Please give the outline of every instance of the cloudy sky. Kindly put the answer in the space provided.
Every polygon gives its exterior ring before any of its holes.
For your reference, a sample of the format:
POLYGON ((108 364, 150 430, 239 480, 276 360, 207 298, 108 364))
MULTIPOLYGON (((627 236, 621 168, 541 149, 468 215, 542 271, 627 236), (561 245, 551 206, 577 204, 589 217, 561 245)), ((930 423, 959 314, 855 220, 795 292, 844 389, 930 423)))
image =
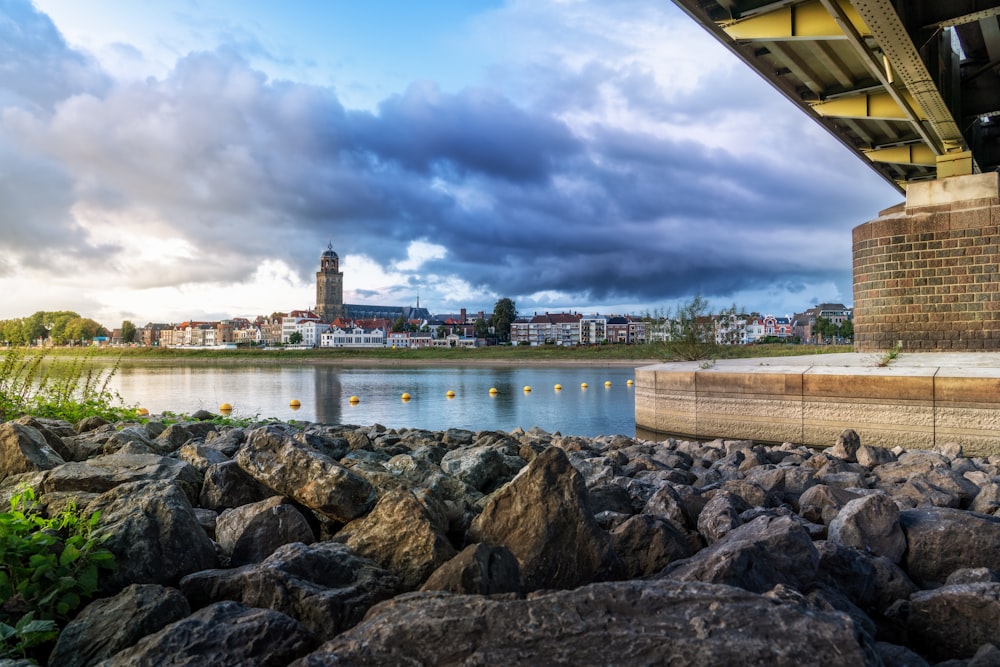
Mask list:
POLYGON ((851 302, 850 230, 903 197, 734 58, 667 0, 440 0, 307 1, 203 0, 139 3, 128 0, 0 0, 0 320, 38 311, 72 309, 106 324, 245 316, 313 306, 319 256, 330 241, 341 258, 347 302, 422 306, 436 312, 491 310, 498 297, 512 297, 521 313, 565 310, 610 313, 668 308, 699 292, 715 304, 785 314, 825 301, 851 302))

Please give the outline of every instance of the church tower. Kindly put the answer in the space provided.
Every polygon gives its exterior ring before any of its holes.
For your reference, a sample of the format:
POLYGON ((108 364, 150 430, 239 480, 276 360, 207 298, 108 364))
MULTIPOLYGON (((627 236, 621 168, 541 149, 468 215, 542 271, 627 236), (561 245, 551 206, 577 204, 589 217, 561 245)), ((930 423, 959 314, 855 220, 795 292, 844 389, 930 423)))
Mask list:
POLYGON ((336 318, 344 316, 343 291, 343 274, 339 269, 339 258, 332 248, 331 241, 327 250, 322 253, 320 269, 316 275, 316 304, 317 314, 322 322, 331 322, 336 318))

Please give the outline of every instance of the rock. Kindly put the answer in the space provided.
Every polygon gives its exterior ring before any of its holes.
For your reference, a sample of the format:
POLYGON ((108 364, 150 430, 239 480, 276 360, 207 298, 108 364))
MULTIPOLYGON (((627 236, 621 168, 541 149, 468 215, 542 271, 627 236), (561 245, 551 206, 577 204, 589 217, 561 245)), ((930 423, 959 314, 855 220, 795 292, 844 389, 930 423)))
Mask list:
POLYGON ((945 585, 952 585, 974 583, 1000 583, 1000 572, 983 567, 977 568, 964 568, 956 570, 949 575, 945 582, 945 585))
POLYGON ((876 570, 870 558, 862 551, 827 540, 813 542, 819 555, 817 579, 821 583, 845 596, 852 604, 863 610, 871 609, 875 598, 876 570))
POLYGON ((887 557, 895 563, 899 563, 906 548, 906 541, 899 523, 899 509, 891 499, 881 493, 854 499, 844 505, 829 525, 829 540, 835 543, 859 549, 875 555, 887 557))
POLYGON ((985 567, 994 570, 1000 570, 1000 517, 996 517, 948 508, 906 509, 900 513, 900 523, 907 541, 908 547, 904 557, 904 568, 913 580, 925 588, 942 584, 953 571, 963 568, 985 567))
POLYGON ((215 547, 200 525, 188 499, 173 483, 164 481, 142 481, 122 484, 96 498, 88 508, 92 512, 101 512, 100 528, 108 537, 104 545, 116 556, 116 568, 103 576, 102 588, 112 594, 133 583, 174 584, 184 575, 216 566, 215 547))
POLYGON ((64 667, 88 667, 134 645, 145 636, 157 632, 169 624, 187 616, 192 612, 187 600, 178 590, 153 584, 132 584, 115 596, 94 601, 84 608, 61 632, 49 658, 49 664, 64 667))
POLYGON ((908 619, 908 630, 916 645, 927 655, 938 660, 973 657, 982 645, 998 641, 1000 624, 1000 583, 977 583, 944 586, 930 591, 921 591, 914 594, 910 601, 910 611, 908 619))
POLYGON ((199 501, 202 507, 218 511, 260 501, 275 495, 275 492, 263 485, 243 471, 236 462, 231 460, 209 466, 205 471, 199 501))
POLYGON ((413 590, 419 587, 434 570, 456 555, 456 551, 446 537, 447 521, 442 509, 435 512, 429 511, 412 492, 397 490, 386 493, 367 516, 349 523, 335 536, 335 540, 345 544, 362 556, 371 559, 397 576, 406 590, 413 590))
POLYGON ((588 490, 588 496, 592 511, 596 514, 603 512, 614 512, 620 514, 629 515, 633 514, 632 499, 627 490, 621 485, 614 483, 609 483, 596 486, 588 490))
POLYGON ((693 511, 672 484, 664 484, 651 496, 642 509, 642 513, 661 518, 671 522, 680 529, 685 530, 693 529, 697 524, 697 518, 704 504, 698 507, 693 511))
POLYGON ((568 591, 553 592, 523 600, 506 600, 438 593, 418 593, 383 603, 371 610, 363 623, 331 640, 311 654, 293 663, 294 667, 320 667, 345 664, 356 665, 515 665, 650 665, 669 664, 696 667, 734 664, 784 666, 809 664, 831 666, 878 665, 874 650, 862 645, 850 619, 839 612, 813 612, 794 604, 784 604, 735 588, 706 584, 659 581, 631 581, 593 584, 568 591))
POLYGON ((919 589, 899 566, 886 557, 881 556, 869 559, 874 569, 874 591, 871 605, 871 609, 878 614, 884 614, 889 607, 898 601, 909 600, 910 596, 919 589))
POLYGON ((540 453, 508 484, 493 494, 480 515, 475 518, 468 532, 469 540, 507 547, 518 558, 525 590, 574 587, 588 582, 618 577, 622 570, 622 564, 612 548, 609 536, 596 522, 590 507, 583 477, 570 464, 566 454, 559 448, 552 447, 540 453))
POLYGON ((285 665, 312 650, 316 645, 316 637, 300 623, 281 613, 270 610, 247 608, 235 602, 220 602, 207 607, 146 637, 134 646, 118 653, 101 663, 101 667, 154 667, 165 664, 180 667, 241 667, 249 665, 285 665), (169 663, 163 662, 169 655, 169 663))
POLYGON ((309 545, 294 543, 283 545, 262 562, 233 569, 206 570, 183 577, 179 586, 194 606, 199 607, 224 600, 233 600, 246 606, 275 610, 297 620, 322 639, 329 639, 359 622, 371 606, 396 594, 400 589, 400 582, 396 577, 369 559, 361 557, 344 545, 332 542, 320 542, 309 545))
POLYGON ((185 493, 190 503, 195 504, 198 498, 201 478, 195 469, 186 463, 172 458, 146 454, 129 454, 117 453, 112 455, 95 457, 83 463, 68 463, 57 467, 46 473, 41 486, 44 493, 65 492, 104 493, 122 484, 131 482, 163 480, 172 482, 185 493))
POLYGON ((422 591, 443 591, 453 593, 487 595, 510 593, 520 594, 522 590, 520 570, 516 557, 505 547, 492 547, 478 542, 467 547, 432 573, 420 589, 422 591))
POLYGON ((103 454, 114 454, 128 446, 129 453, 146 454, 155 454, 160 453, 146 431, 140 427, 127 427, 111 435, 105 442, 102 449, 103 454))
POLYGON ((497 488, 508 480, 513 473, 508 468, 505 460, 501 453, 490 447, 468 447, 450 451, 444 455, 440 463, 440 468, 446 473, 458 479, 481 492, 487 493, 497 488))
POLYGON ((612 546, 624 564, 626 578, 634 578, 645 577, 659 572, 672 562, 689 557, 693 552, 684 532, 668 521, 646 514, 631 516, 611 532, 612 546))
POLYGON ((168 454, 176 451, 189 442, 194 441, 204 441, 207 435, 218 429, 214 424, 205 422, 190 422, 186 423, 178 423, 169 425, 153 442, 159 453, 168 454))
POLYGON ((225 462, 231 460, 227 456, 217 449, 212 448, 203 444, 188 443, 180 448, 177 453, 178 458, 187 462, 202 474, 212 465, 225 462))
POLYGON ((376 492, 367 480, 316 450, 296 442, 290 438, 279 428, 267 426, 249 431, 246 442, 237 454, 236 461, 244 471, 266 486, 332 519, 345 523, 367 513, 374 505, 377 499, 376 492))
POLYGON ((14 422, 0 423, 0 481, 12 475, 51 469, 66 462, 46 441, 42 434, 35 428, 14 422))
POLYGON ((698 581, 736 586, 753 592, 762 593, 782 584, 801 591, 807 589, 815 579, 819 562, 819 555, 806 529, 790 517, 761 516, 733 530, 719 541, 684 560, 671 564, 660 576, 683 581, 698 581))
POLYGON ((725 491, 720 491, 713 496, 703 508, 698 518, 697 525, 698 532, 702 535, 708 544, 715 543, 742 524, 739 515, 750 508, 749 503, 739 496, 725 491))
POLYGON ((861 446, 860 438, 856 432, 851 429, 847 429, 839 435, 835 444, 824 452, 828 455, 849 462, 857 462, 856 454, 861 446))
POLYGON ((891 451, 884 448, 874 447, 863 445, 857 451, 855 455, 857 462, 866 468, 871 469, 889 463, 896 461, 896 457, 891 451))
POLYGON ((72 425, 65 421, 52 419, 38 419, 28 415, 25 415, 13 421, 18 424, 36 429, 42 436, 50 447, 65 461, 72 460, 73 453, 63 440, 63 436, 70 437, 75 435, 72 425))
POLYGON ((92 431, 109 424, 105 419, 97 416, 89 416, 79 421, 74 427, 77 434, 82 434, 92 431))
POLYGON ((903 646, 879 641, 875 646, 879 656, 886 667, 930 667, 929 663, 916 653, 903 646))
POLYGON ((859 494, 840 488, 817 484, 806 489, 799 498, 799 515, 814 523, 828 525, 834 520, 844 506, 852 500, 859 498, 859 494))
POLYGON ((216 539, 223 552, 230 557, 230 565, 234 567, 262 561, 282 545, 294 542, 309 544, 316 540, 313 531, 306 519, 287 498, 277 496, 224 511, 216 519, 216 539))
POLYGON ((988 482, 980 487, 979 491, 972 501, 969 508, 971 511, 986 514, 995 514, 1000 508, 1000 483, 994 482, 988 482))

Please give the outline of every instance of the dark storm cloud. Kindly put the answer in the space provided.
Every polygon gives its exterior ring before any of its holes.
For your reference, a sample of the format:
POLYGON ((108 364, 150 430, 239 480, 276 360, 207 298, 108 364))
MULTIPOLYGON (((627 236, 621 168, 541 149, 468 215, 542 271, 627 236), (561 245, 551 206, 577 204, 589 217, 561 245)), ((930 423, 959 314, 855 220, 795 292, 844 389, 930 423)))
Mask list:
MULTIPOLYGON (((39 244, 68 242, 106 258, 109 249, 90 246, 68 212, 75 203, 125 217, 141 212, 191 247, 193 256, 172 259, 128 279, 135 288, 247 279, 265 259, 282 259, 310 280, 320 251, 330 238, 340 254, 365 254, 387 268, 407 257, 408 244, 419 238, 448 248, 446 258, 428 261, 420 271, 442 277, 455 276, 490 293, 520 297, 548 290, 574 295, 581 301, 658 302, 695 293, 723 296, 741 290, 843 280, 849 257, 849 228, 876 212, 865 207, 879 196, 874 187, 845 203, 843 172, 856 168, 847 154, 818 162, 809 152, 824 142, 796 116, 791 129, 801 135, 774 149, 781 155, 741 153, 738 146, 710 146, 695 137, 678 139, 653 132, 647 125, 596 121, 574 125, 565 116, 599 110, 611 89, 634 113, 657 122, 680 118, 718 121, 780 106, 771 99, 755 102, 746 78, 725 74, 721 86, 665 91, 647 70, 588 62, 568 72, 541 68, 533 76, 545 89, 531 105, 519 105, 495 91, 471 88, 450 94, 424 82, 383 101, 374 112, 345 109, 331 89, 269 79, 230 48, 184 56, 165 79, 103 86, 103 75, 84 57, 68 48, 47 19, 21 4, 0 0, 9 21, 0 23, 0 37, 13 35, 24 47, 3 52, 14 68, 0 71, 0 103, 15 96, 33 101, 0 111, 0 170, 11 170, 0 182, 0 231, 11 256, 24 262, 39 244), (726 91, 742 95, 740 108, 725 105, 726 91), (45 80, 32 89, 32 75, 45 80)), ((107 258, 128 273, 128 256, 107 258)), ((421 276, 406 275, 407 289, 421 286, 421 276)), ((361 284, 358 295, 375 298, 378 294, 361 284)))

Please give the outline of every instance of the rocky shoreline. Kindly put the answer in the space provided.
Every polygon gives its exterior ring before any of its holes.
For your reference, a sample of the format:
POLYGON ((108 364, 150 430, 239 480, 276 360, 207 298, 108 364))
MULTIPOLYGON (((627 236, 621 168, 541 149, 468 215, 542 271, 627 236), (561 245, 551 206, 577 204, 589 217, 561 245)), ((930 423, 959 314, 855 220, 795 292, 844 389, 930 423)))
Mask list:
POLYGON ((103 595, 82 609, 62 633, 47 662, 64 667, 144 665, 491 665, 496 664, 651 665, 1000 665, 1000 457, 967 458, 956 444, 936 451, 882 449, 863 445, 851 430, 822 452, 788 443, 773 448, 746 441, 650 442, 622 436, 583 438, 539 431, 431 431, 343 425, 266 423, 247 428, 217 426, 204 414, 185 424, 69 422, 24 418, 0 425, 0 502, 5 508, 18 487, 29 485, 49 512, 72 500, 89 511, 99 510, 118 568, 102 580, 103 595))

